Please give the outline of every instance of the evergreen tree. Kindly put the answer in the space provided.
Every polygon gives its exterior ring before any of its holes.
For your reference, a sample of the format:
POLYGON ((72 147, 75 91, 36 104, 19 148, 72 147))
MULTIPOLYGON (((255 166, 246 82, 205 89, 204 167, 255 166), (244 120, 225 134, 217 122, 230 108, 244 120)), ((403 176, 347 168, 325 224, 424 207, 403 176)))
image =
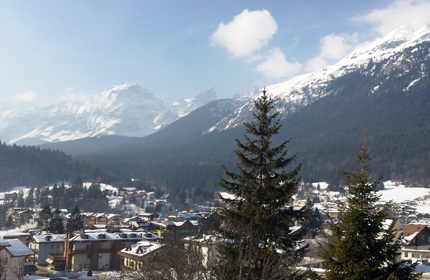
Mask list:
POLYGON ((245 144, 236 139, 238 148, 235 153, 240 163, 237 164, 238 173, 230 172, 223 166, 226 178, 220 178, 219 185, 232 196, 218 196, 224 204, 218 215, 222 225, 217 228, 219 233, 229 241, 218 246, 220 257, 214 268, 214 273, 221 279, 232 279, 233 275, 239 279, 302 279, 309 271, 299 271, 294 268, 300 260, 304 249, 295 250, 298 240, 302 237, 301 233, 291 235, 291 228, 295 222, 302 222, 305 216, 305 210, 294 210, 291 204, 293 195, 297 192, 300 179, 298 175, 301 165, 294 166, 289 172, 286 168, 293 164, 296 154, 288 158, 286 146, 290 140, 286 140, 276 147, 272 147, 272 137, 277 134, 281 126, 277 118, 278 113, 270 113, 274 108, 274 100, 266 96, 265 89, 260 97, 254 103, 258 113, 254 113, 255 122, 245 123, 247 131, 245 144), (283 254, 278 254, 275 250, 281 250, 283 254))
POLYGON ((23 191, 19 191, 17 202, 17 207, 25 207, 25 203, 23 191))
POLYGON ((49 224, 52 217, 51 209, 50 206, 46 205, 41 211, 39 214, 38 224, 38 228, 42 230, 48 230, 49 228, 49 224))
POLYGON ((312 203, 309 198, 307 201, 307 207, 309 210, 307 219, 305 223, 305 226, 308 232, 307 231, 306 237, 309 238, 315 238, 318 234, 323 223, 323 218, 320 213, 318 209, 319 208, 313 208, 312 203))
POLYGON ((29 196, 33 196, 34 194, 34 186, 31 186, 28 194, 29 196))
POLYGON ((58 187, 56 183, 55 183, 52 188, 51 191, 52 200, 54 203, 58 203, 60 201, 61 197, 61 196, 58 191, 58 187))
POLYGON ((66 226, 66 232, 73 232, 81 230, 84 227, 83 222, 83 217, 80 213, 80 211, 77 204, 71 213, 71 214, 66 226))
POLYGON ((62 234, 65 232, 63 220, 64 220, 60 209, 58 205, 56 209, 53 214, 52 212, 52 217, 49 223, 48 231, 54 233, 58 234, 62 234))
POLYGON ((34 207, 34 201, 33 196, 30 196, 29 194, 25 200, 25 205, 27 208, 31 208, 34 207))
POLYGON ((403 261, 397 261, 400 250, 400 241, 391 228, 384 230, 383 224, 387 217, 387 211, 390 205, 386 203, 382 209, 375 209, 375 205, 379 200, 378 187, 381 181, 382 176, 375 180, 370 180, 368 164, 371 160, 365 138, 361 145, 361 151, 356 156, 357 169, 349 172, 343 172, 347 186, 342 188, 347 200, 340 204, 341 215, 339 224, 330 223, 329 227, 331 234, 328 238, 328 244, 323 250, 321 256, 323 258, 326 270, 327 279, 418 279, 414 271, 416 265, 411 265, 403 261))
POLYGON ((40 204, 41 197, 40 199, 41 193, 41 188, 39 184, 35 192, 35 200, 36 204, 40 205, 38 204, 40 204))

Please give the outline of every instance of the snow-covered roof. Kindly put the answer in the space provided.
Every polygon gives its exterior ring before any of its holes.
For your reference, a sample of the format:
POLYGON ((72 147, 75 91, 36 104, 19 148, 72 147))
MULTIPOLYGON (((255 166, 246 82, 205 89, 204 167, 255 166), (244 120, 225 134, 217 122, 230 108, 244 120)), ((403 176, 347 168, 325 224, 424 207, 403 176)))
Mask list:
POLYGON ((11 255, 15 257, 20 256, 22 256, 31 255, 35 253, 29 248, 21 241, 18 239, 11 239, 7 241, 10 245, 11 246, 5 248, 10 252, 11 255))
POLYGON ((152 233, 146 232, 138 232, 140 233, 130 232, 111 233, 103 232, 86 232, 86 233, 75 236, 69 239, 72 241, 79 242, 96 241, 105 240, 103 241, 128 240, 134 240, 138 241, 143 240, 157 240, 161 238, 159 236, 152 233))
POLYGON ((64 242, 65 236, 64 234, 41 234, 39 235, 33 235, 32 237, 36 243, 45 243, 60 242, 64 242))
POLYGON ((166 245, 145 241, 141 241, 137 243, 129 246, 121 250, 120 252, 133 255, 138 257, 142 257, 151 253, 166 245))
POLYGON ((0 247, 10 246, 10 245, 6 240, 1 237, 0 238, 0 247))

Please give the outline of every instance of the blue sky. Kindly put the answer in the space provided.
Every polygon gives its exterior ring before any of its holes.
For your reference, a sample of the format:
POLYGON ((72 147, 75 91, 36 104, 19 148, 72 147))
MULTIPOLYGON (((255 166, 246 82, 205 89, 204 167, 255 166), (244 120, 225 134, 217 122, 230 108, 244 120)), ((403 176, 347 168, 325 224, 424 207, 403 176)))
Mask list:
POLYGON ((252 90, 254 86, 260 87, 280 82, 289 77, 320 69, 336 62, 362 43, 384 35, 395 29, 399 24, 430 24, 430 1, 416 0, 341 1, 337 0, 281 1, 223 1, 187 1, 183 0, 169 1, 57 1, 11 1, 0 1, 0 100, 16 100, 42 105, 99 93, 108 86, 130 82, 135 82, 152 91, 156 97, 168 102, 181 98, 190 98, 212 86, 220 97, 228 98, 234 94, 252 90))

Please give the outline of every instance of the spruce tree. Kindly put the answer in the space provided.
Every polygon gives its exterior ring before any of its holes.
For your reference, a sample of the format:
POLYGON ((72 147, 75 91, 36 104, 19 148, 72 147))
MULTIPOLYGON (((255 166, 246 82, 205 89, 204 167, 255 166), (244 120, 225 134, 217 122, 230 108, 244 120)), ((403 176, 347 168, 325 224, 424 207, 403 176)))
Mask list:
POLYGON ((83 222, 83 217, 80 213, 80 211, 77 204, 71 213, 71 214, 66 226, 66 232, 70 232, 69 233, 81 230, 84 227, 83 222))
POLYGON ((49 228, 49 224, 52 217, 51 209, 50 206, 46 205, 44 207, 39 214, 38 224, 38 228, 42 230, 48 230, 49 228))
POLYGON ((223 166, 225 177, 220 177, 219 184, 230 196, 220 195, 220 199, 224 204, 218 215, 222 224, 217 230, 220 235, 227 241, 218 246, 219 260, 214 267, 214 273, 220 279, 299 279, 310 271, 299 271, 295 269, 296 264, 300 261, 303 250, 295 250, 297 242, 303 234, 291 234, 291 227, 297 222, 302 222, 305 216, 305 209, 297 210, 292 207, 292 197, 296 194, 300 179, 298 175, 301 165, 291 166, 296 158, 295 154, 288 158, 286 146, 291 139, 284 141, 279 145, 273 145, 272 137, 277 134, 281 126, 277 117, 279 113, 273 112, 274 106, 274 100, 268 97, 263 89, 262 96, 253 102, 258 113, 254 113, 254 122, 244 123, 247 131, 244 144, 236 138, 238 148, 235 153, 239 161, 237 165, 237 173, 229 171, 223 166))
POLYGON ((64 220, 60 209, 58 205, 56 209, 52 214, 52 217, 49 223, 48 230, 50 232, 58 234, 62 234, 65 232, 63 220, 64 220))
POLYGON ((330 223, 329 228, 331 235, 327 236, 328 241, 321 254, 326 270, 326 278, 331 279, 418 279, 414 271, 415 266, 403 261, 398 261, 400 250, 400 241, 391 228, 384 229, 383 224, 387 217, 388 203, 381 208, 375 210, 375 205, 380 199, 378 192, 382 176, 375 180, 370 180, 368 163, 372 160, 365 139, 360 145, 361 149, 360 153, 356 153, 356 161, 358 168, 349 172, 342 172, 345 178, 346 186, 341 188, 346 198, 346 202, 338 204, 341 214, 338 224, 330 223))

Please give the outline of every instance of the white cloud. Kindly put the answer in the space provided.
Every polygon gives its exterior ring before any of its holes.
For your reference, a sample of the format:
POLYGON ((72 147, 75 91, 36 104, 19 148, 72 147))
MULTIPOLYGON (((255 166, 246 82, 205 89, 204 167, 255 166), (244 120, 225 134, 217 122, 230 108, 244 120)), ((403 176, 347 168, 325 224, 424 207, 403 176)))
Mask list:
POLYGON ((319 56, 317 57, 316 57, 307 61, 306 63, 305 70, 311 72, 313 72, 318 71, 327 67, 330 65, 328 61, 325 59, 319 56))
POLYGON ((340 59, 347 55, 353 47, 353 46, 357 44, 358 40, 358 33, 351 34, 353 35, 343 34, 337 35, 331 34, 322 38, 321 40, 321 52, 320 57, 328 59, 340 59))
POLYGON ((242 13, 234 17, 232 21, 226 24, 220 23, 217 30, 213 34, 211 37, 212 43, 223 46, 236 57, 241 57, 249 55, 253 52, 260 49, 268 43, 277 31, 277 24, 271 15, 267 10, 255 11, 250 11, 245 9, 242 13))
POLYGON ((320 39, 320 54, 316 57, 307 61, 305 69, 308 71, 316 71, 321 70, 331 64, 344 57, 352 50, 357 46, 359 36, 357 32, 352 34, 337 34, 339 35, 331 34, 326 36, 320 39))
POLYGON ((24 93, 12 96, 8 98, 10 100, 26 102, 33 102, 35 99, 37 95, 37 93, 36 92, 32 90, 29 90, 25 92, 24 93))
POLYGON ((292 62, 288 62, 284 53, 279 49, 277 48, 270 51, 269 55, 264 62, 258 65, 255 69, 260 72, 262 72, 270 77, 278 78, 287 76, 292 75, 297 73, 301 70, 302 66, 301 64, 294 60, 292 62))
POLYGON ((383 9, 376 9, 367 14, 359 16, 353 18, 353 20, 362 21, 374 24, 376 24, 375 30, 382 35, 386 35, 401 25, 406 25, 412 28, 419 28, 430 23, 430 0, 397 0, 383 9))

